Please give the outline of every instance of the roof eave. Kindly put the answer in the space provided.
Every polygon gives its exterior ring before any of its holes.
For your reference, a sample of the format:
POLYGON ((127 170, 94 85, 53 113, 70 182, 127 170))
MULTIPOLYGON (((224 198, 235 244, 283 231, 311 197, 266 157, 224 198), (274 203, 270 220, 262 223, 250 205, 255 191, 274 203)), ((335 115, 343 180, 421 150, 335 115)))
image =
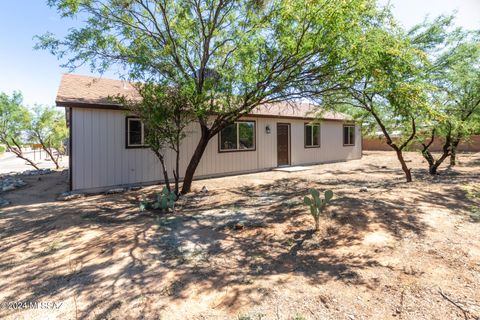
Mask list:
POLYGON ((66 101, 56 100, 56 103, 55 101, 57 107, 78 108, 85 108, 100 109, 121 110, 125 110, 125 108, 121 105, 117 104, 99 103, 90 103, 82 102, 66 101))
MULTIPOLYGON (((104 109, 111 110, 127 110, 123 106, 118 104, 92 103, 80 102, 68 101, 56 100, 56 107, 77 108, 104 109)), ((301 120, 310 121, 318 119, 314 117, 291 116, 259 114, 248 114, 244 117, 267 118, 286 119, 301 120)), ((319 120, 328 121, 353 122, 357 122, 352 119, 344 119, 322 118, 319 120)))

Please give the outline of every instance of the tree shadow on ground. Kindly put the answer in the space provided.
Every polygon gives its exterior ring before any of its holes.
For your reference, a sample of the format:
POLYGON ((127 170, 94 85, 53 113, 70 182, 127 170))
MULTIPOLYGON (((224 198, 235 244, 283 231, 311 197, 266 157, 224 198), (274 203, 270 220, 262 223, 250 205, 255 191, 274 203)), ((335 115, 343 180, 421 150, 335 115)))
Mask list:
MULTIPOLYGON (((132 304, 147 296, 161 296, 165 304, 158 304, 158 310, 148 310, 148 315, 157 313, 171 301, 185 299, 194 285, 199 294, 234 286, 235 295, 219 302, 219 307, 235 307, 238 299, 255 299, 248 294, 263 289, 255 284, 256 279, 272 275, 290 274, 303 276, 313 283, 322 283, 334 280, 363 285, 373 285, 364 281, 357 271, 376 263, 369 255, 340 256, 326 251, 340 241, 345 245, 350 240, 333 235, 325 242, 307 228, 292 227, 283 234, 269 231, 269 225, 286 223, 305 209, 293 200, 302 192, 296 190, 274 191, 252 200, 247 187, 239 200, 216 207, 225 209, 224 215, 217 215, 211 206, 208 213, 198 212, 198 208, 185 209, 179 214, 133 213, 129 198, 115 210, 111 210, 112 198, 90 198, 88 204, 80 209, 68 208, 71 204, 46 212, 42 208, 30 207, 19 214, 6 212, 4 221, 13 228, 5 228, 2 237, 9 240, 1 247, 0 272, 3 276, 19 267, 8 262, 13 250, 29 250, 33 253, 22 262, 22 268, 30 269, 29 273, 16 273, 7 286, 0 286, 0 290, 9 293, 8 299, 22 298, 29 301, 39 301, 58 296, 80 296, 90 301, 80 306, 78 312, 81 318, 104 318, 124 305, 132 304), (246 223, 242 230, 233 230, 230 222, 239 216, 253 223, 246 223), (31 248, 32 239, 51 239, 43 244, 43 250, 31 248), (94 231, 101 231, 102 237, 96 236, 78 243, 77 238, 94 231), (54 238, 58 237, 59 245, 50 247, 54 238), (114 254, 119 250, 125 250, 125 255, 114 254), (262 225, 252 222, 261 219, 262 225), (23 284, 28 284, 30 289, 26 290, 23 284), (278 197, 272 204, 271 197, 278 197), (242 197, 250 198, 249 202, 242 197)), ((286 186, 284 182, 279 181, 281 188, 286 186)), ((141 318, 143 310, 136 317, 141 318)), ((198 202, 209 199, 205 197, 198 202)))
MULTIPOLYGON (((11 277, 9 282, 0 286, 0 290, 7 293, 6 300, 19 299, 37 301, 60 297, 78 297, 78 318, 107 318, 121 309, 126 317, 142 318, 159 316, 171 303, 180 301, 192 295, 230 290, 214 307, 235 309, 239 304, 248 301, 252 303, 267 296, 272 289, 263 287, 259 280, 271 276, 301 276, 313 284, 338 281, 371 289, 377 287, 376 281, 362 277, 362 271, 380 264, 373 253, 341 251, 362 242, 366 233, 381 228, 398 241, 407 235, 422 238, 429 227, 423 220, 420 204, 449 209, 453 207, 465 210, 471 205, 460 186, 473 176, 465 177, 453 171, 430 182, 446 185, 441 191, 432 191, 416 188, 409 199, 399 193, 397 197, 385 197, 377 193, 373 200, 370 192, 352 194, 352 188, 366 185, 364 180, 343 178, 341 174, 315 181, 294 177, 278 179, 271 183, 186 196, 180 203, 177 214, 165 214, 154 212, 137 213, 137 193, 118 195, 89 197, 80 201, 53 205, 45 204, 11 207, 2 214, 2 241, 0 263, 1 277, 11 277), (336 195, 328 210, 331 222, 324 225, 323 232, 315 233, 311 230, 312 222, 302 201, 309 188, 332 189, 336 195), (14 252, 29 252, 21 261, 14 259, 14 252), (131 311, 123 306, 137 306, 131 311)), ((370 182, 369 188, 388 189, 395 195, 398 189, 407 190, 416 186, 400 182, 397 175, 370 182)), ((373 167, 359 172, 366 174, 376 171, 373 167)), ((0 311, 0 315, 6 315, 6 311, 0 311)), ((420 169, 417 174, 424 174, 420 169)))

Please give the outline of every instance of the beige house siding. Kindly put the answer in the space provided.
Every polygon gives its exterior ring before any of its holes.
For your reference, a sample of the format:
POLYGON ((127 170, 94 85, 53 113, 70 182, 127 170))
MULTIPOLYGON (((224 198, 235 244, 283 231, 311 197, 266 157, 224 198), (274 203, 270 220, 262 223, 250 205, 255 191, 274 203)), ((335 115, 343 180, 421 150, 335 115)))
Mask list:
MULTIPOLYGON (((120 185, 155 182, 163 179, 158 161, 153 153, 148 149, 125 149, 125 112, 113 110, 78 108, 73 108, 71 128, 72 132, 72 190, 94 191, 120 185)), ((217 136, 211 140, 196 171, 196 177, 204 177, 234 173, 249 172, 269 169, 277 166, 276 126, 278 122, 291 124, 291 164, 295 165, 342 161, 361 158, 361 134, 357 125, 355 146, 343 146, 343 122, 326 120, 321 123, 321 148, 304 149, 304 126, 305 120, 257 117, 247 117, 256 122, 256 151, 219 153, 217 136), (265 129, 268 124, 272 132, 267 135, 265 129)), ((181 149, 180 174, 183 174, 194 151, 199 137, 199 127, 195 124, 188 129, 188 136, 183 142, 181 149)), ((167 157, 167 166, 171 174, 174 162, 174 155, 171 151, 167 157)))

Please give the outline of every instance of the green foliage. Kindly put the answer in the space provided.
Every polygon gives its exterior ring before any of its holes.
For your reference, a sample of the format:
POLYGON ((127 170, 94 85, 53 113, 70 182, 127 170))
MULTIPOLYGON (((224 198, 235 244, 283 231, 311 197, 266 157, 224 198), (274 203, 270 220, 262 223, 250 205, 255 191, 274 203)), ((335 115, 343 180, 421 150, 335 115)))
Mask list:
POLYGON ((428 62, 428 67, 423 74, 424 80, 430 84, 429 97, 430 112, 417 120, 423 125, 417 135, 418 142, 423 145, 422 154, 427 161, 431 175, 436 173, 438 168, 449 155, 452 159, 450 164, 454 166, 456 149, 460 142, 467 140, 480 130, 480 31, 473 32, 454 27, 452 16, 442 16, 431 22, 426 22, 414 28, 410 33, 414 45, 425 52, 428 62), (442 138, 443 142, 442 154, 437 158, 428 150, 437 138, 442 138))
POLYGON ((48 148, 52 148, 62 152, 64 151, 64 142, 68 134, 68 130, 66 124, 65 113, 55 109, 54 107, 50 107, 36 106, 33 110, 33 115, 29 131, 30 136, 29 137, 31 142, 39 143, 44 145, 48 148))
POLYGON ((14 92, 11 97, 4 93, 0 93, 0 143, 4 144, 12 152, 19 158, 24 160, 36 169, 39 169, 37 164, 23 154, 22 146, 25 142, 25 138, 27 137, 27 131, 30 125, 31 115, 26 107, 23 106, 23 98, 21 92, 14 92))
POLYGON ((175 0, 169 1, 124 1, 112 0, 92 1, 70 0, 50 0, 48 4, 59 11, 63 18, 77 18, 81 15, 86 22, 81 28, 71 29, 65 38, 59 39, 50 33, 38 37, 37 48, 46 49, 66 61, 65 66, 74 67, 81 63, 89 63, 92 68, 101 72, 114 64, 126 65, 124 77, 139 80, 155 79, 156 83, 180 85, 195 94, 196 114, 204 118, 208 113, 218 112, 226 114, 236 109, 245 102, 249 103, 265 98, 273 98, 282 94, 295 95, 301 91, 307 92, 303 86, 324 88, 329 80, 325 76, 342 70, 337 67, 341 64, 353 41, 375 10, 374 2, 369 0, 335 1, 276 0, 259 2, 250 0, 200 1, 175 0))
POLYGON ((6 145, 19 148, 24 141, 24 134, 28 128, 31 118, 27 108, 23 106, 23 98, 21 92, 15 92, 10 96, 4 93, 0 93, 0 142, 6 145))
POLYGON ((437 86, 432 99, 432 103, 436 107, 437 115, 433 124, 437 128, 443 129, 443 136, 451 129, 453 137, 461 139, 467 138, 479 131, 480 127, 480 32, 475 33, 458 30, 450 40, 451 44, 447 44, 441 55, 434 60, 435 70, 432 81, 437 86))
POLYGON ((53 107, 48 107, 36 106, 33 111, 33 116, 27 131, 30 142, 41 144, 43 149, 44 149, 50 158, 59 169, 59 164, 58 160, 60 155, 65 153, 64 146, 65 139, 67 139, 68 131, 66 124, 65 113, 57 110, 53 107))
POLYGON ((22 147, 27 142, 41 144, 51 159, 55 163, 58 169, 58 162, 59 154, 63 153, 64 149, 63 143, 67 136, 67 128, 64 113, 51 108, 37 106, 31 113, 27 108, 23 106, 23 98, 20 92, 14 92, 11 97, 4 93, 0 93, 0 143, 4 144, 17 155, 16 156, 23 159, 36 168, 38 167, 34 162, 23 154, 22 147))
POLYGON ((5 152, 6 150, 6 148, 2 145, 0 145, 0 154, 5 152))
POLYGON ((80 19, 85 22, 82 27, 69 29, 65 38, 58 38, 49 32, 39 37, 36 48, 47 50, 64 61, 64 66, 71 68, 88 63, 92 69, 101 73, 113 65, 119 66, 123 77, 138 82, 153 83, 164 88, 177 88, 188 97, 188 103, 201 128, 202 137, 198 140, 197 152, 193 153, 184 175, 183 192, 189 192, 194 173, 208 142, 221 130, 261 104, 311 97, 337 89, 340 78, 347 77, 350 53, 376 11, 374 0, 274 0, 268 1, 234 0, 217 1, 203 0, 196 1, 180 0, 158 1, 101 0, 95 1, 71 0, 49 0, 48 4, 59 12, 63 18, 80 19))
POLYGON ((169 149, 174 151, 176 155, 176 165, 173 169, 175 184, 175 193, 178 194, 179 180, 179 168, 180 144, 187 134, 185 130, 188 125, 194 121, 195 117, 190 101, 191 97, 187 91, 180 88, 173 88, 149 82, 134 85, 141 99, 133 99, 126 97, 120 96, 112 98, 126 107, 129 111, 133 113, 141 119, 145 127, 145 142, 158 158, 161 164, 166 186, 170 191, 170 180, 168 170, 165 165, 165 151, 169 149))
POLYGON ((358 44, 355 61, 356 65, 350 81, 346 83, 345 90, 341 90, 331 97, 328 103, 335 105, 341 104, 356 108, 356 117, 366 121, 367 126, 375 130, 382 130, 387 139, 395 132, 403 137, 404 141, 397 143, 399 147, 410 138, 414 130, 411 125, 412 121, 424 113, 428 112, 427 90, 429 85, 422 78, 422 68, 426 63, 423 52, 412 46, 408 37, 392 22, 390 16, 379 18, 379 26, 374 26, 369 29, 358 44))
MULTIPOLYGON (((368 27, 364 36, 359 40, 351 79, 345 83, 343 88, 326 99, 326 105, 335 106, 341 105, 345 110, 356 110, 349 112, 364 122, 364 129, 372 135, 380 130, 383 134, 385 140, 396 152, 408 182, 412 180, 411 173, 401 153, 419 136, 422 143, 430 135, 434 127, 441 133, 454 133, 454 128, 451 121, 457 117, 440 111, 450 104, 443 98, 446 94, 441 92, 439 83, 448 82, 449 76, 442 69, 456 61, 462 64, 466 61, 476 61, 477 67, 479 59, 470 51, 471 59, 467 59, 468 54, 463 56, 453 55, 449 47, 459 50, 459 40, 462 32, 457 29, 452 30, 452 17, 440 17, 431 22, 426 22, 407 32, 397 26, 388 9, 384 14, 378 16, 378 23, 368 27)), ((478 68, 476 72, 464 72, 471 83, 478 83, 478 68)), ((451 85, 447 85, 458 93, 463 91, 459 88, 451 85)), ((429 163, 435 163, 434 159, 428 157, 429 163)), ((431 166, 431 172, 437 170, 431 166)))
POLYGON ((319 221, 325 207, 330 202, 333 197, 333 191, 327 189, 324 193, 324 199, 320 198, 320 192, 314 189, 310 189, 309 191, 312 197, 304 196, 304 204, 310 207, 310 212, 315 222, 315 230, 318 231, 319 227, 319 221))
POLYGON ((177 199, 176 193, 169 191, 167 187, 164 187, 160 193, 156 193, 155 201, 151 201, 147 200, 145 196, 142 196, 142 199, 139 204, 139 208, 141 212, 150 209, 165 211, 171 210, 173 211, 175 207, 175 203, 177 199))

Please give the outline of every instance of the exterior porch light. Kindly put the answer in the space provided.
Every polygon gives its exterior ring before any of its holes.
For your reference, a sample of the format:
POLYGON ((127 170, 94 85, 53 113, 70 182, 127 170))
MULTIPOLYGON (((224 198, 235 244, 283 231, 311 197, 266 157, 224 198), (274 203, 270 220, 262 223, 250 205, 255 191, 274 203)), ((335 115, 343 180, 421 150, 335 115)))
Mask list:
POLYGON ((266 125, 265 132, 266 130, 266 134, 270 134, 271 131, 270 126, 271 125, 266 125))

